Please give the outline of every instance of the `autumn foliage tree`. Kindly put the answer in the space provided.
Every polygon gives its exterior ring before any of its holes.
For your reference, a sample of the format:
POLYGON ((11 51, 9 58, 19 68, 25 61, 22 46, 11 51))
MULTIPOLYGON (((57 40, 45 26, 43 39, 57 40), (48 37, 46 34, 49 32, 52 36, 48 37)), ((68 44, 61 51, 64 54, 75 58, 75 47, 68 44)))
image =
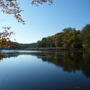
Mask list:
POLYGON ((11 27, 3 27, 4 31, 2 32, 0 32, 0 48, 11 48, 9 47, 13 46, 10 39, 11 35, 15 33, 9 31, 11 27))
MULTIPOLYGON (((25 21, 22 19, 21 14, 22 11, 24 11, 20 9, 19 4, 19 0, 0 0, 0 7, 3 13, 9 14, 13 14, 15 18, 16 18, 18 22, 25 24, 25 21)), ((52 2, 52 0, 32 0, 31 4, 32 2, 32 4, 37 6, 41 4, 46 3, 51 4, 52 2)))
MULTIPOLYGON (((22 19, 21 14, 21 12, 24 10, 21 10, 19 4, 19 0, 0 0, 0 8, 3 13, 8 14, 14 15, 14 16, 18 22, 23 23, 21 24, 25 24, 25 21, 22 19)), ((14 32, 9 32, 10 27, 4 27, 4 31, 2 32, 0 32, 0 48, 8 48, 12 46, 12 44, 10 42, 10 37, 13 33, 14 32)), ((31 0, 31 2, 32 4, 37 6, 44 3, 51 4, 52 2, 52 0, 31 0)))

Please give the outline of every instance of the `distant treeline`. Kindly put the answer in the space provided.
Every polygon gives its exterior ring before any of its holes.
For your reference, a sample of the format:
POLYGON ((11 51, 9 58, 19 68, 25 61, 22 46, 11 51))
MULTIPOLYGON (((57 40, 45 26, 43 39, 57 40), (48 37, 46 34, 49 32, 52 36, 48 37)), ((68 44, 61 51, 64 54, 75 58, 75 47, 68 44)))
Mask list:
POLYGON ((63 32, 58 33, 55 35, 43 38, 42 39, 42 40, 35 42, 37 43, 27 44, 21 44, 15 43, 15 45, 11 48, 18 49, 23 49, 38 48, 66 48, 64 49, 73 48, 71 49, 76 48, 90 48, 90 24, 88 24, 81 30, 76 30, 75 28, 71 28, 70 26, 70 28, 66 28, 61 31, 63 32))
POLYGON ((59 47, 64 48, 90 48, 90 24, 88 24, 81 30, 77 30, 74 28, 69 27, 71 28, 67 28, 63 29, 63 31, 59 33, 58 33, 55 35, 48 37, 44 38, 40 41, 39 41, 36 43, 31 44, 30 47, 31 48, 55 48, 59 47))

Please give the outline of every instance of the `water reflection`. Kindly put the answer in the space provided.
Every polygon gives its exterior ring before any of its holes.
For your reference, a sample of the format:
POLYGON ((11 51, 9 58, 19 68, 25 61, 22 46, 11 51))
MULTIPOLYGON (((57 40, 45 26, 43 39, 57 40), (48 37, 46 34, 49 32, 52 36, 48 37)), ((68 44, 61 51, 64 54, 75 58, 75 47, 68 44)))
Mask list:
POLYGON ((76 72, 78 70, 82 72, 83 72, 86 77, 90 77, 90 52, 50 52, 46 53, 33 53, 31 54, 38 57, 36 58, 40 58, 44 61, 46 61, 54 64, 58 66, 63 68, 64 71, 71 72, 76 72))
POLYGON ((20 55, 18 52, 14 53, 10 53, 0 52, 0 61, 3 61, 4 58, 16 57, 20 55))
POLYGON ((34 51, 24 50, 1 50, 0 53, 0 61, 3 61, 3 58, 5 58, 18 57, 20 55, 31 55, 29 54, 34 53, 38 51, 34 51))
POLYGON ((61 67, 64 71, 69 72, 76 72, 77 70, 82 72, 86 77, 90 77, 90 52, 63 52, 65 51, 60 52, 52 51, 54 52, 50 51, 43 51, 45 52, 41 51, 43 52, 32 52, 26 53, 22 52, 24 53, 20 52, 16 52, 6 53, 0 52, 0 61, 3 61, 3 57, 4 58, 16 57, 23 54, 26 55, 24 54, 28 55, 26 54, 31 55, 36 56, 36 57, 41 59, 43 62, 47 62, 52 63, 58 66, 59 67, 61 67))

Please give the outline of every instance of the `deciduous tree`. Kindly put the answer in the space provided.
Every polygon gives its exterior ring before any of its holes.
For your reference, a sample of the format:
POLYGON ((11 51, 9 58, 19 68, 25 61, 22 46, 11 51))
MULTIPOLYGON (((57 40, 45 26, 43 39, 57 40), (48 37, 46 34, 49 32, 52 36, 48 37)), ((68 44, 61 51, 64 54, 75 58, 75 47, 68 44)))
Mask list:
MULTIPOLYGON (((26 22, 22 19, 21 14, 21 12, 24 10, 21 10, 19 4, 19 0, 0 0, 0 7, 3 13, 9 14, 13 14, 15 18, 16 18, 18 22, 20 22, 24 24, 26 22)), ((38 5, 45 3, 51 4, 52 2, 52 0, 32 0, 32 4, 37 6, 38 5)))

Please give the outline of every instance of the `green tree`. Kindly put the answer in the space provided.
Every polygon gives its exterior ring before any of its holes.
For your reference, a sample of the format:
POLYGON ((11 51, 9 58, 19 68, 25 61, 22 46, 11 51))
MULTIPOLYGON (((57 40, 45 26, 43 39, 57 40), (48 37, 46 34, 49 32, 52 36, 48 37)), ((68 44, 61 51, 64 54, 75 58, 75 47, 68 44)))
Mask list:
POLYGON ((41 42, 41 47, 45 47, 43 48, 47 47, 47 38, 43 38, 41 42))
POLYGON ((82 40, 80 36, 80 31, 79 30, 75 30, 77 31, 73 32, 73 34, 71 38, 72 40, 72 42, 70 46, 72 47, 70 48, 82 48, 82 40))
POLYGON ((62 47, 63 45, 64 34, 62 33, 60 33, 56 35, 55 42, 55 47, 62 47))
POLYGON ((81 48, 82 46, 82 41, 80 35, 80 31, 75 29, 76 28, 66 28, 62 31, 64 31, 64 35, 63 46, 65 48, 81 48))
POLYGON ((63 46, 65 48, 71 48, 71 46, 69 45, 71 45, 73 41, 72 37, 74 32, 76 31, 75 28, 66 28, 62 31, 64 31, 64 35, 63 46))
POLYGON ((90 24, 87 24, 82 30, 81 35, 83 42, 83 47, 86 48, 90 48, 90 24))

